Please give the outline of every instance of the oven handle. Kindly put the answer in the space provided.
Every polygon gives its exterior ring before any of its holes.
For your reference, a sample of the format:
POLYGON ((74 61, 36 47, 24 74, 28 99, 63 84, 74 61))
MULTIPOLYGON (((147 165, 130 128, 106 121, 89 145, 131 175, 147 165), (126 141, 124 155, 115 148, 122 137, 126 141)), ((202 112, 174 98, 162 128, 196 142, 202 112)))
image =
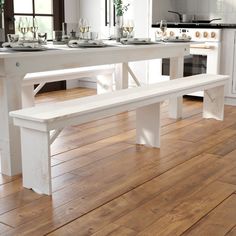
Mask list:
POLYGON ((215 46, 211 45, 201 44, 191 44, 190 47, 191 48, 207 49, 213 49, 211 50, 215 49, 215 46))

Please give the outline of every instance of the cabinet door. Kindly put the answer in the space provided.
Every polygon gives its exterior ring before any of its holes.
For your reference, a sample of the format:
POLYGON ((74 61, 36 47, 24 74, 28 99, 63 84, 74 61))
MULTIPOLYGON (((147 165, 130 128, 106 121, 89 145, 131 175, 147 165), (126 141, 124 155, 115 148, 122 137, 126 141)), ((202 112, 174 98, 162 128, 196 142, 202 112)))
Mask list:
POLYGON ((234 31, 234 42, 233 46, 234 44, 233 55, 233 61, 232 76, 232 85, 233 83, 232 89, 232 93, 236 95, 236 31, 234 31))
POLYGON ((236 97, 236 72, 234 68, 236 64, 235 41, 236 30, 234 29, 224 29, 223 32, 222 37, 221 54, 220 73, 222 74, 229 75, 230 79, 227 85, 226 92, 226 96, 229 97, 236 97))

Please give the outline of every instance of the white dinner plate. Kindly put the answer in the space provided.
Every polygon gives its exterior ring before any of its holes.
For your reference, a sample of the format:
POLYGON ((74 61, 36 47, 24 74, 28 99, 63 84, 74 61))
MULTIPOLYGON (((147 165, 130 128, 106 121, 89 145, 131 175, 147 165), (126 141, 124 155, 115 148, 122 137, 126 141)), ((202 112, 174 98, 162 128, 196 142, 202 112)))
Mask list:
POLYGON ((129 41, 131 42, 128 41, 126 42, 122 42, 123 44, 130 45, 144 45, 151 44, 155 44, 155 42, 147 41, 129 41))
POLYGON ((144 39, 140 38, 136 38, 132 39, 121 39, 121 43, 123 44, 132 45, 140 45, 149 44, 153 44, 156 42, 152 42, 150 39, 142 38, 144 39))
POLYGON ((192 40, 190 39, 165 39, 162 41, 167 42, 189 42, 192 40))
POLYGON ((86 48, 84 47, 88 48, 99 47, 104 47, 108 45, 106 44, 99 44, 85 43, 81 43, 79 44, 73 44, 67 45, 71 48, 76 48, 83 47, 86 48))
POLYGON ((44 47, 37 48, 23 47, 17 47, 13 48, 8 48, 14 51, 43 51, 48 49, 44 47))

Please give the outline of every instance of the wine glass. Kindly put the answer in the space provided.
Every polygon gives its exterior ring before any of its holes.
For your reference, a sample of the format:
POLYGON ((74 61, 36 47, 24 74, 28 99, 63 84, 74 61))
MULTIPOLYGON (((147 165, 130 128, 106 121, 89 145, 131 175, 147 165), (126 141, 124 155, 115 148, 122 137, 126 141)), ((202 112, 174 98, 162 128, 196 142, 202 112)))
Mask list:
POLYGON ((82 35, 82 39, 86 38, 85 37, 85 33, 89 32, 89 25, 87 20, 83 18, 82 17, 79 21, 79 30, 82 35))
POLYGON ((29 29, 32 34, 33 34, 33 38, 35 39, 36 37, 36 33, 38 30, 38 23, 36 18, 30 18, 29 25, 29 29))
POLYGON ((19 19, 18 28, 19 32, 21 32, 23 36, 23 40, 25 40, 25 35, 28 33, 29 29, 29 23, 27 17, 20 17, 19 19))
POLYGON ((123 27, 124 31, 127 32, 128 35, 127 36, 129 39, 131 36, 133 35, 131 35, 134 29, 134 21, 132 20, 128 20, 126 21, 125 22, 125 23, 123 27))
POLYGON ((162 38, 163 40, 167 29, 167 21, 165 20, 161 20, 160 25, 160 29, 162 33, 162 38))

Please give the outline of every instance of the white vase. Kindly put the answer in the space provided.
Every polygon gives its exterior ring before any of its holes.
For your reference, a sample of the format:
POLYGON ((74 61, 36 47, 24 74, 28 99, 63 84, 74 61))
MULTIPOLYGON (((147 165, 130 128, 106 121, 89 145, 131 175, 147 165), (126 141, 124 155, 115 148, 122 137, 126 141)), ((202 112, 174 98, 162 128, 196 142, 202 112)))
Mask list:
POLYGON ((116 31, 115 37, 116 35, 116 41, 119 42, 120 42, 120 40, 123 36, 123 16, 116 16, 116 23, 115 27, 116 31))

